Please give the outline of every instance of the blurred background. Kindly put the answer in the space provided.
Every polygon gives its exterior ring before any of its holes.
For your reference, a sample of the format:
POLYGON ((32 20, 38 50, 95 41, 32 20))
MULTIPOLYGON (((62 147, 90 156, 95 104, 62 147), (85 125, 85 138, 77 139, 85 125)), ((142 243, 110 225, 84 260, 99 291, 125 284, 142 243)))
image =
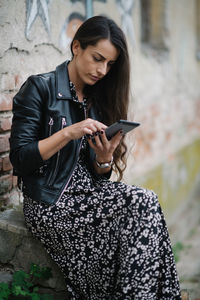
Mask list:
POLYGON ((18 205, 23 201, 19 192, 16 187, 17 178, 12 176, 12 167, 9 161, 9 146, 8 142, 12 115, 12 98, 29 75, 54 70, 57 65, 70 58, 69 44, 75 32, 82 22, 93 15, 105 15, 114 19, 123 30, 127 38, 131 62, 131 102, 129 110, 129 119, 140 122, 141 126, 126 136, 129 150, 128 157, 128 165, 123 179, 126 183, 141 185, 153 190, 157 193, 166 218, 173 246, 182 288, 190 291, 192 299, 200 299, 200 136, 200 0, 70 0, 0 0, 0 163, 0 206, 2 210, 18 205))

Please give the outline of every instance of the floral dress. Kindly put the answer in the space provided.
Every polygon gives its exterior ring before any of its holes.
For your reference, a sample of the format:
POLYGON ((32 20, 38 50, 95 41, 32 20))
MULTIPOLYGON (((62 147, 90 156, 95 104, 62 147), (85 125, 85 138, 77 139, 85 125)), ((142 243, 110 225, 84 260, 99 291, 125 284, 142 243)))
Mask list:
MULTIPOLYGON (((87 151, 87 141, 84 136, 78 162, 72 176, 71 183, 64 192, 57 203, 49 206, 31 199, 24 195, 24 213, 27 226, 35 237, 41 241, 48 252, 63 272, 66 282, 66 288, 69 300, 154 300, 159 299, 166 300, 181 299, 177 274, 167 228, 162 211, 155 193, 149 190, 139 187, 128 185, 121 182, 113 182, 102 176, 98 180, 93 176, 87 167, 86 161, 87 151)), ((71 88, 75 102, 77 100, 72 83, 71 88)))

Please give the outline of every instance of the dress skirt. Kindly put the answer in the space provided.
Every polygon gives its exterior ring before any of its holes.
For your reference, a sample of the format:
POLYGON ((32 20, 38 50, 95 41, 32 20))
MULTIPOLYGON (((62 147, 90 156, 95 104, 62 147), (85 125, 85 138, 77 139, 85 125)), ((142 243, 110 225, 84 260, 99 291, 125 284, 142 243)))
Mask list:
POLYGON ((26 224, 34 236, 42 242, 47 251, 63 272, 66 282, 66 288, 69 300, 154 300, 159 299, 166 300, 181 299, 178 278, 168 232, 162 211, 155 193, 149 190, 135 186, 127 185, 121 182, 113 182, 103 177, 97 180, 90 172, 85 163, 83 150, 74 172, 70 186, 66 189, 58 202, 50 206, 33 200, 24 195, 24 213, 26 224))

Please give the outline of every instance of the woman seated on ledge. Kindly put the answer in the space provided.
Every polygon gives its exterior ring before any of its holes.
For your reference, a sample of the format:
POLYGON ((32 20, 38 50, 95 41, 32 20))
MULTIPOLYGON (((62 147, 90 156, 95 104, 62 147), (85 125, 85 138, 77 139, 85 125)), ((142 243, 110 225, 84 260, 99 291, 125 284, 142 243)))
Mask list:
POLYGON ((10 142, 10 158, 24 195, 24 213, 26 224, 34 236, 38 238, 64 274, 68 299, 112 300, 154 300, 159 299, 166 300, 181 299, 178 280, 168 232, 161 208, 154 192, 140 187, 128 185, 120 182, 125 165, 126 146, 123 135, 119 132, 109 141, 105 134, 105 128, 120 119, 127 119, 129 91, 129 58, 125 36, 120 28, 112 20, 102 16, 96 16, 85 21, 77 31, 71 44, 72 59, 58 66, 55 71, 43 74, 30 76, 16 95, 13 102, 13 119, 10 142), (119 174, 119 182, 114 182, 109 180, 112 170, 119 174), (90 136, 94 136, 94 143, 90 136))

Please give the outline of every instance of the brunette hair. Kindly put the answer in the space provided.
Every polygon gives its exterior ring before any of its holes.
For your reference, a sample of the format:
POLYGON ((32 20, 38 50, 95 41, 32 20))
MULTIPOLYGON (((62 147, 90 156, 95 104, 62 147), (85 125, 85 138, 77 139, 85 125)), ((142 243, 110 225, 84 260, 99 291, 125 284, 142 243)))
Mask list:
MULTIPOLYGON (((93 86, 86 85, 85 92, 91 101, 101 113, 102 121, 108 126, 121 119, 127 119, 127 115, 129 100, 130 65, 126 39, 124 33, 114 21, 104 16, 94 16, 94 17, 87 19, 78 29, 71 43, 71 51, 73 56, 72 46, 74 41, 78 40, 82 49, 86 49, 88 45, 96 45, 99 40, 104 39, 108 39, 119 51, 119 55, 116 62, 112 66, 108 73, 99 81, 93 86)), ((114 153, 114 170, 118 175, 118 180, 121 180, 124 171, 126 167, 126 157, 127 147, 123 138, 114 153)))

